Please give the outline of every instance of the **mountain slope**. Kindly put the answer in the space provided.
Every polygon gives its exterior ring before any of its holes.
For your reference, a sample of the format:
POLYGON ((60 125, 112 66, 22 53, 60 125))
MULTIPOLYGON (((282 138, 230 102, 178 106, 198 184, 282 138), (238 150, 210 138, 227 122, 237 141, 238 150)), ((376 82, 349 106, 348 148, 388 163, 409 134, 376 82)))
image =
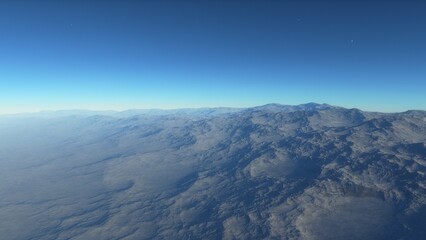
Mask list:
POLYGON ((346 109, 323 104, 310 104, 296 106, 268 105, 248 109, 215 111, 156 114, 133 114, 122 116, 90 115, 78 115, 43 118, 0 119, 0 221, 0 235, 12 239, 283 239, 422 239, 426 237, 426 183, 425 179, 426 155, 426 112, 418 111, 390 114, 363 112, 356 109, 346 109))

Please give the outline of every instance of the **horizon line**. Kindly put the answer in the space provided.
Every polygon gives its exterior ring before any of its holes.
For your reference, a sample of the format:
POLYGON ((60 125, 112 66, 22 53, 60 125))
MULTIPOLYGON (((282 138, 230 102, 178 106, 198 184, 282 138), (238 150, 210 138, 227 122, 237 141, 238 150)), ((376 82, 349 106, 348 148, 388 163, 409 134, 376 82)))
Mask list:
POLYGON ((287 106, 291 107, 294 106, 300 106, 312 104, 319 105, 348 109, 356 109, 365 112, 393 113, 400 113, 410 111, 426 111, 422 109, 407 109, 396 111, 370 110, 364 108, 343 106, 332 104, 325 103, 307 102, 308 103, 293 104, 271 103, 264 104, 258 105, 254 105, 241 107, 231 106, 220 106, 180 107, 163 107, 141 108, 111 108, 107 109, 85 108, 71 108, 41 109, 24 111, 8 112, 0 112, 0 117, 9 116, 39 114, 61 112, 72 112, 74 111, 89 112, 108 113, 106 112, 115 113, 122 113, 130 111, 162 111, 185 110, 190 110, 213 109, 247 109, 261 107, 270 105, 287 106))

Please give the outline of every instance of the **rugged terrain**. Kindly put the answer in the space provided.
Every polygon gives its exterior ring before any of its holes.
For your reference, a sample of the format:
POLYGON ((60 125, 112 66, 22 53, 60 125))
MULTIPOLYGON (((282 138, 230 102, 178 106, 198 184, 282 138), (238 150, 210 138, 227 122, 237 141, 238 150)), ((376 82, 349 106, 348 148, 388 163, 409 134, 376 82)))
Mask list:
POLYGON ((83 112, 44 113, 0 117, 0 239, 365 239, 426 239, 426 111, 409 111, 401 113, 376 113, 312 103, 297 106, 288 106, 273 104, 247 109, 192 109, 169 111, 83 112))

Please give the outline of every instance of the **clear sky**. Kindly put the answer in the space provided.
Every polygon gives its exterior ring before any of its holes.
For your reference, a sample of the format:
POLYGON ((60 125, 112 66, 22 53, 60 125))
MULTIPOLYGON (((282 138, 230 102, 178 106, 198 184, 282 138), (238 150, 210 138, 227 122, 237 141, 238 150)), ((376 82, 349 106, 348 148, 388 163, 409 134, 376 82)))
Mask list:
POLYGON ((0 113, 61 109, 108 109, 202 107, 226 106, 243 107, 270 103, 293 104, 314 102, 379 111, 401 111, 409 109, 426 109, 426 1, 396 0, 378 1, 371 0, 343 1, 280 1, 276 0, 242 1, 229 0, 223 1, 188 0, 160 1, 134 1, 124 0, 82 1, 0 0, 0 113))

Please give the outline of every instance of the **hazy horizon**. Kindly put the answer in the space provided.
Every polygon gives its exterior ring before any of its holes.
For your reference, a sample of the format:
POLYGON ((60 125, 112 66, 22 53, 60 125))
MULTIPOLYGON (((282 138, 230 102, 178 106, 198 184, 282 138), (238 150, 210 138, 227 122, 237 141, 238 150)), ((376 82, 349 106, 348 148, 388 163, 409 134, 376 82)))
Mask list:
POLYGON ((305 102, 303 103, 294 104, 276 103, 268 103, 256 105, 242 106, 220 106, 222 105, 200 106, 197 105, 193 106, 184 106, 168 107, 166 106, 160 107, 122 108, 72 108, 44 109, 24 111, 8 112, 0 112, 0 116, 16 115, 23 114, 32 114, 54 112, 80 111, 97 112, 122 112, 136 110, 157 110, 164 111, 173 110, 196 109, 210 109, 221 108, 240 109, 244 109, 258 107, 266 105, 275 104, 286 106, 295 106, 309 104, 322 104, 349 109, 358 109, 362 111, 369 112, 394 113, 396 113, 414 110, 415 111, 426 111, 426 109, 403 109, 395 111, 378 110, 372 109, 368 109, 350 106, 342 106, 334 104, 325 103, 309 102, 305 102))

